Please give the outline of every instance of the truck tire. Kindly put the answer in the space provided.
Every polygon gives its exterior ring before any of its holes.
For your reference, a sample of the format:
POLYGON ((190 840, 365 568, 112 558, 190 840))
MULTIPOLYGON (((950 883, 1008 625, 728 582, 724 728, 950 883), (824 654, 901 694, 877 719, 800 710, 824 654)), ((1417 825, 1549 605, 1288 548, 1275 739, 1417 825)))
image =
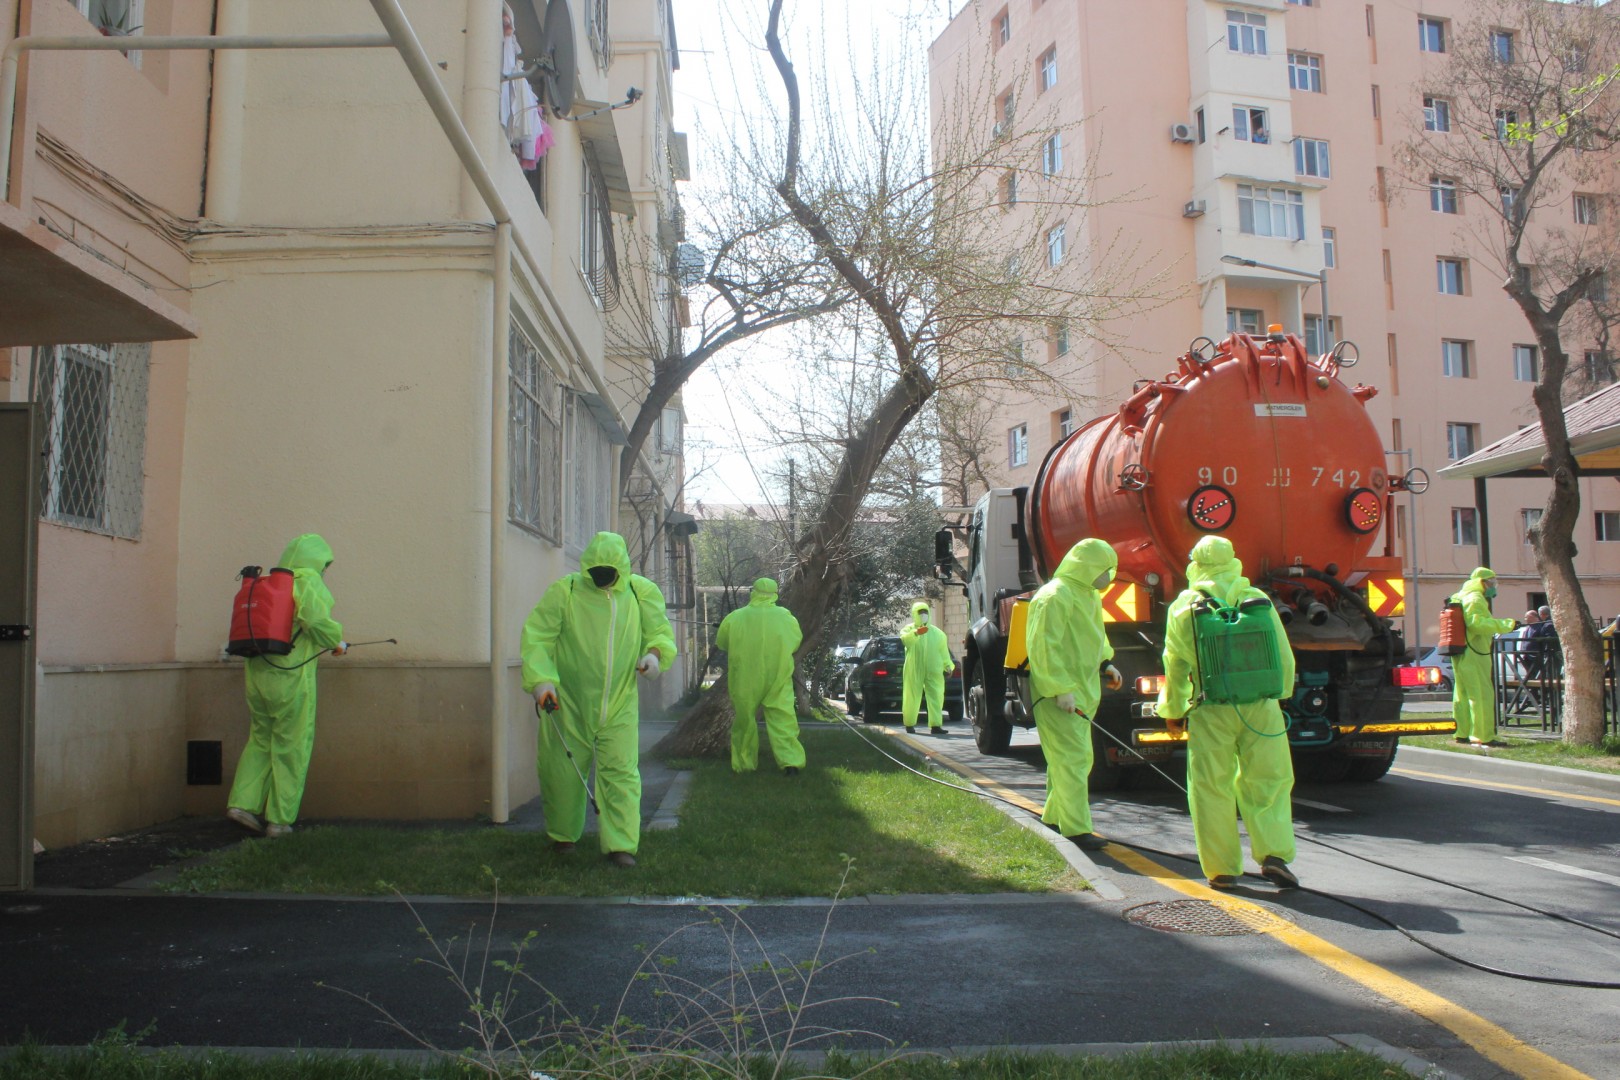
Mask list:
POLYGON ((976 745, 979 752, 989 755, 1004 755, 1009 751, 1012 734, 1012 725, 989 701, 982 662, 975 662, 972 667, 968 685, 965 691, 965 701, 968 717, 972 724, 976 745))
POLYGON ((1389 756, 1380 759, 1368 758, 1358 758, 1351 763, 1347 779, 1356 782, 1375 782, 1383 778, 1390 771, 1396 756, 1396 748, 1392 747, 1389 756))

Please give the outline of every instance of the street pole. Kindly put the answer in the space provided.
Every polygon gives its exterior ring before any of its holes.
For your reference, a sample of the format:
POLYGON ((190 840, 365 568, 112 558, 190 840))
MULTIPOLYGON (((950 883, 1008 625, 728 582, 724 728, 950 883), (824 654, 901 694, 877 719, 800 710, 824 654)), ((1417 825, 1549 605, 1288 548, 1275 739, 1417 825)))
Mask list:
MULTIPOLYGON (((1408 590, 1412 611, 1414 662, 1422 657, 1421 636, 1423 631, 1420 594, 1418 579, 1416 532, 1417 521, 1415 499, 1415 493, 1408 487, 1408 511, 1406 545, 1407 550, 1408 590)), ((1404 474, 1410 475, 1414 463, 1413 450, 1407 449, 1386 451, 1386 455, 1404 457, 1408 467, 1404 474)))

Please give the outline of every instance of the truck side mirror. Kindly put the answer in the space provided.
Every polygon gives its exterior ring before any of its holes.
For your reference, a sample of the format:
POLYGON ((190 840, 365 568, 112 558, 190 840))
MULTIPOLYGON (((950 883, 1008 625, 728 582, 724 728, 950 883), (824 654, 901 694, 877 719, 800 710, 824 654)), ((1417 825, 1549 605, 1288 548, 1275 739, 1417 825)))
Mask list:
POLYGON ((954 543, 954 535, 949 528, 941 528, 935 533, 934 554, 936 577, 942 581, 949 581, 955 566, 954 543))

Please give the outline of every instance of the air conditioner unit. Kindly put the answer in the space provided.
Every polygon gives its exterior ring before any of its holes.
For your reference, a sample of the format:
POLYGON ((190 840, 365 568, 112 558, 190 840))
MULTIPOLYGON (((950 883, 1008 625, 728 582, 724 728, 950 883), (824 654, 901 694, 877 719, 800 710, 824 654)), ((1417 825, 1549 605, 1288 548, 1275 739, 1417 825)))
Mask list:
POLYGON ((1195 218, 1203 216, 1206 213, 1207 205, 1205 200, 1190 200, 1184 204, 1183 211, 1183 217, 1188 218, 1195 218))
POLYGON ((1183 122, 1171 125, 1170 134, 1172 142, 1189 144, 1194 142, 1194 134, 1192 126, 1183 122))

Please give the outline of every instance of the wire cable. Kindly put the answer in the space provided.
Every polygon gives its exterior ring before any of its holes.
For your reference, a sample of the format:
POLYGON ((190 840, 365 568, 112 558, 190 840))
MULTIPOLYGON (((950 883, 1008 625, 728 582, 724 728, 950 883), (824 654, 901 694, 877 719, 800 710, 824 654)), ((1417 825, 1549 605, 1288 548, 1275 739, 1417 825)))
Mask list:
MULTIPOLYGON (((1613 982, 1540 975, 1501 968, 1468 959, 1418 937, 1388 917, 1356 902, 1319 889, 1299 885, 1296 891, 1334 901, 1394 930, 1415 944, 1443 958, 1476 971, 1513 980, 1586 989, 1620 990, 1620 982, 1613 982)), ((1299 837, 1304 841, 1388 870, 1447 886, 1544 917, 1592 931, 1619 940, 1620 934, 1576 919, 1364 856, 1309 837, 1299 837)), ((996 801, 1029 814, 1029 808, 997 794, 974 787, 965 787, 928 774, 903 761, 878 745, 850 721, 846 714, 840 721, 877 752, 905 770, 934 783, 996 801)), ((1197 857, 1155 848, 1140 843, 1107 837, 1108 841, 1142 853, 1197 864, 1197 857)), ((1186 788, 1152 762, 1146 763, 1185 795, 1186 788)), ((1105 728, 1092 725, 1128 751, 1136 753, 1105 728)), ((1265 881, 1261 875, 1246 871, 1242 877, 1265 881)), ((938 756, 923 748, 925 759, 932 760, 938 756)))

